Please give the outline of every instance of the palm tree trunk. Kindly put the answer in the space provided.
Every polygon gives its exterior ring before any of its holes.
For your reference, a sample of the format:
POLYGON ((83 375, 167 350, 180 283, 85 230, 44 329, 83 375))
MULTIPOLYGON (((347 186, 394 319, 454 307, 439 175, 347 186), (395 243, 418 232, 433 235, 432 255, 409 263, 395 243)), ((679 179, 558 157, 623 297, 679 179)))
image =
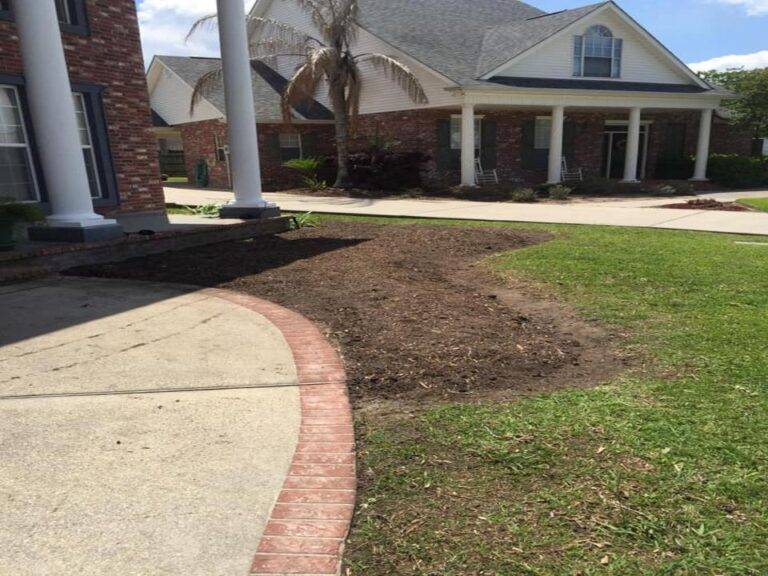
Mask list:
POLYGON ((349 120, 348 107, 343 86, 331 88, 331 93, 332 105, 334 109, 337 156, 337 178, 334 187, 339 188, 350 188, 352 184, 349 173, 349 120))

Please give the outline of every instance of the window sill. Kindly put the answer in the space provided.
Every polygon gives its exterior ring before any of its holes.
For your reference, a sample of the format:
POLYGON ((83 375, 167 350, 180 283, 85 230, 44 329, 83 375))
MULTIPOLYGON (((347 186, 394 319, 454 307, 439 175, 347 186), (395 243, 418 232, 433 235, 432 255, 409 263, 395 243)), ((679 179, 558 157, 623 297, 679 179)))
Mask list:
MULTIPOLYGON (((74 24, 60 23, 60 29, 63 34, 66 34, 82 36, 90 36, 91 34, 90 27, 86 24, 74 24)), ((0 11, 0 21, 15 22, 15 17, 11 11, 0 11)))

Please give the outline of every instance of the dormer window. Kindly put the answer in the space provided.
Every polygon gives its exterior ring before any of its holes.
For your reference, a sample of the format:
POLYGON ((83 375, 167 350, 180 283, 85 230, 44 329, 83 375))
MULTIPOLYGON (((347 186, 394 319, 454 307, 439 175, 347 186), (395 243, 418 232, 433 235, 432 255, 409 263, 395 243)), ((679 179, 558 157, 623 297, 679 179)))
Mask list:
POLYGON ((589 28, 583 36, 574 37, 573 76, 578 77, 621 78, 621 66, 623 47, 623 40, 615 37, 610 29, 602 25, 597 25, 589 28))

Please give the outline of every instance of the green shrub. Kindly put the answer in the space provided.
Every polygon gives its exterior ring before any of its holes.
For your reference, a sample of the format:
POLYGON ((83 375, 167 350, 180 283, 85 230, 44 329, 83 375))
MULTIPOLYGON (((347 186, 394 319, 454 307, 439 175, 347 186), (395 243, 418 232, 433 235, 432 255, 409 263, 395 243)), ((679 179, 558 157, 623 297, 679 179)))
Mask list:
POLYGON ((222 206, 217 204, 206 204, 208 205, 196 206, 184 206, 188 211, 194 215, 206 218, 217 218, 219 217, 222 206))
POLYGON ((535 202, 537 198, 536 193, 533 189, 529 188, 520 188, 513 191, 511 197, 513 202, 520 203, 528 203, 535 202))
POLYGON ((729 155, 714 155, 710 156, 708 175, 713 182, 732 188, 741 188, 758 187, 768 184, 768 164, 764 158, 741 156, 733 154, 729 155))
POLYGON ((45 218, 44 214, 39 207, 33 204, 24 203, 20 203, 10 199, 0 199, 0 218, 23 222, 32 223, 41 221, 45 218))
POLYGON ((548 188, 549 197, 554 200, 558 200, 562 201, 567 200, 571 197, 572 190, 570 187, 563 185, 555 185, 548 188))
POLYGON ((318 218, 311 212, 306 212, 308 213, 298 214, 292 217, 291 222, 291 228, 295 230, 306 228, 315 228, 319 226, 320 222, 318 218))
POLYGON ((320 170, 324 165, 325 161, 323 158, 309 157, 310 158, 295 159, 285 162, 282 166, 299 171, 303 174, 302 180, 305 187, 315 191, 323 190, 328 188, 327 182, 317 176, 320 170))

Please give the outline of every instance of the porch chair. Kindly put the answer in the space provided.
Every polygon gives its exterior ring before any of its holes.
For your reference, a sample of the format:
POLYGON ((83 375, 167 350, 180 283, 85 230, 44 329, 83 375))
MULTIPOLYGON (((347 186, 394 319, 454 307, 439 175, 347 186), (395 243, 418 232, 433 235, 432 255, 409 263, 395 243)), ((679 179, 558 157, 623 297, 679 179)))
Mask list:
POLYGON ((569 168, 568 163, 566 157, 562 157, 562 175, 561 177, 563 182, 576 181, 583 181, 584 177, 583 168, 569 168))
POLYGON ((475 161, 475 165, 476 183, 481 186, 485 184, 499 184, 499 179, 497 169, 489 170, 484 170, 481 161, 478 157, 475 161))

